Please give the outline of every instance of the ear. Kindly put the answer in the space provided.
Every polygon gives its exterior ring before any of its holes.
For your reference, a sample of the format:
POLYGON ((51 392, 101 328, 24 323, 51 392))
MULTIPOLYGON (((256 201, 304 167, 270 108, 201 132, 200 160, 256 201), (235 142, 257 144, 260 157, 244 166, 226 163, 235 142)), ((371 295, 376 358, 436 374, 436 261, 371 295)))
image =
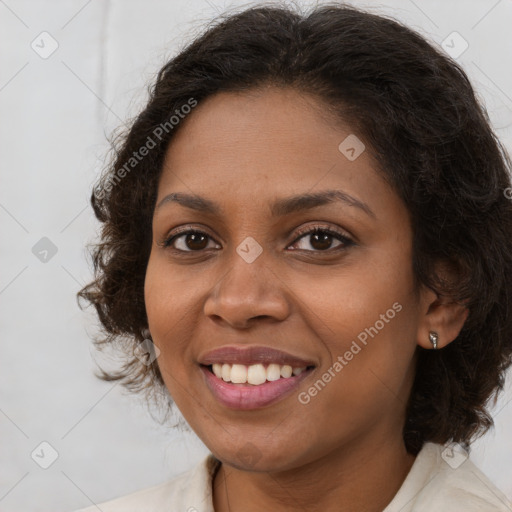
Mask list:
MULTIPOLYGON (((420 316, 417 335, 417 344, 426 349, 433 349, 429 336, 431 331, 438 333, 437 349, 443 348, 457 338, 467 318, 469 311, 465 305, 456 302, 450 297, 439 294, 428 288, 424 287, 420 293, 420 316)), ((457 278, 452 268, 446 265, 439 264, 437 268, 438 274, 445 280, 450 281, 457 278)))

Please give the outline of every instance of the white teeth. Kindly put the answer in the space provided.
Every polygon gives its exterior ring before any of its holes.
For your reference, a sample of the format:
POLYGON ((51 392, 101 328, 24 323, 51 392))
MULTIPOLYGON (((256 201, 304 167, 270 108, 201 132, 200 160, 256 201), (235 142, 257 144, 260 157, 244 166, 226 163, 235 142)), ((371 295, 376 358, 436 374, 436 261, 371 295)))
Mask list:
POLYGON ((281 377, 286 378, 287 378, 291 377, 292 373, 292 367, 289 365, 283 365, 280 370, 281 376, 281 377))
POLYGON ((217 378, 222 378, 222 365, 218 363, 216 363, 212 365, 212 369, 217 378))
POLYGON ((231 368, 231 373, 230 378, 231 382, 236 383, 243 383, 247 382, 247 373, 248 375, 247 367, 244 365, 238 364, 234 364, 231 368))
POLYGON ((270 364, 267 368, 267 380, 271 381, 275 381, 281 378, 280 370, 280 366, 277 364, 270 364))
POLYGON ((255 364, 257 365, 252 365, 248 367, 247 376, 247 383, 254 385, 258 385, 263 383, 267 380, 267 375, 266 370, 262 364, 255 364))
POLYGON ((281 378, 287 378, 299 375, 307 368, 305 367, 299 367, 293 368, 289 365, 270 364, 266 367, 262 364, 256 364, 248 366, 240 364, 225 364, 216 363, 212 365, 212 370, 216 377, 228 382, 232 382, 238 384, 248 383, 252 385, 259 385, 269 381, 275 381, 281 378))
POLYGON ((230 379, 231 373, 231 365, 227 364, 223 364, 222 367, 222 379, 227 382, 229 382, 232 380, 230 379))

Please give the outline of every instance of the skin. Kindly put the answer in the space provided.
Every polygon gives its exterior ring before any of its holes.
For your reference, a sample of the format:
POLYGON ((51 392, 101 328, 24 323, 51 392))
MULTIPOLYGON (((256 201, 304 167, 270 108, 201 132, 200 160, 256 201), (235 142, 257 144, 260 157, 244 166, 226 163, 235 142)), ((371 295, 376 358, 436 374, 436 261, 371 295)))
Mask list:
POLYGON ((242 93, 219 93, 201 102, 184 120, 169 147, 158 188, 157 205, 170 192, 194 193, 220 204, 221 216, 198 212, 171 201, 154 210, 153 241, 145 283, 145 300, 151 335, 161 353, 157 360, 168 390, 191 427, 222 464, 212 483, 215 512, 325 510, 373 512, 382 511, 399 489, 416 458, 407 452, 402 438, 406 402, 411 390, 418 345, 430 349, 429 330, 438 332, 440 349, 457 337, 468 311, 448 302, 428 288, 413 288, 411 224, 405 204, 380 176, 368 150, 351 162, 337 148, 351 132, 350 126, 330 121, 318 100, 294 90, 269 87, 242 93), (205 384, 197 360, 209 350, 230 344, 271 346, 315 362, 315 370, 294 393, 272 405, 250 411, 232 410, 218 403, 205 384), (278 198, 330 189, 342 190, 366 204, 374 214, 340 201, 275 218, 270 215, 270 204, 278 198), (307 405, 299 402, 297 393, 308 390, 348 349, 360 333, 377 322, 397 301, 402 307, 307 405), (297 228, 319 226, 340 231, 355 243, 346 245, 333 236, 324 246, 310 234, 297 235, 297 228), (192 242, 186 234, 174 242, 174 249, 161 245, 180 226, 189 226, 209 235, 205 240, 192 242), (250 235, 264 250, 254 262, 248 264, 235 250, 250 235))

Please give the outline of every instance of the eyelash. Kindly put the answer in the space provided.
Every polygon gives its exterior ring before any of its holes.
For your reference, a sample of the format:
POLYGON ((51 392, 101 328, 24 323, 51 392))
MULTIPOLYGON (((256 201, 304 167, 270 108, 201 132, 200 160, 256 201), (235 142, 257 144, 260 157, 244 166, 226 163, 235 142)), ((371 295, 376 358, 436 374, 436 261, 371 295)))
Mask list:
MULTIPOLYGON (((298 230, 296 239, 292 243, 292 245, 299 241, 301 238, 318 233, 325 233, 334 237, 344 244, 341 246, 324 250, 304 250, 307 252, 330 253, 339 250, 344 250, 351 246, 355 245, 354 241, 344 234, 332 228, 317 225, 315 226, 298 230)), ((171 245, 175 240, 185 235, 192 234, 205 235, 212 240, 214 239, 206 232, 195 229, 191 229, 188 227, 184 227, 171 236, 164 240, 161 245, 165 248, 170 249, 178 253, 196 253, 204 251, 204 249, 198 250, 197 251, 191 250, 186 251, 179 249, 172 248, 171 245)))

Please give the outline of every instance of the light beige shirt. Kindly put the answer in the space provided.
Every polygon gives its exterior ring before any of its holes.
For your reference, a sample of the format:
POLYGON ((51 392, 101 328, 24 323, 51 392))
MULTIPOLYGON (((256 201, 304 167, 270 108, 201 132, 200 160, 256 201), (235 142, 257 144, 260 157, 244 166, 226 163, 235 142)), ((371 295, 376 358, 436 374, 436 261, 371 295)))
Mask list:
MULTIPOLYGON (((466 458, 448 457, 445 446, 433 443, 425 443, 398 492, 383 512, 512 512, 512 503, 473 463, 470 458, 466 458)), ((212 479, 220 463, 210 453, 203 461, 189 471, 170 481, 83 509, 75 512, 98 512, 98 508, 103 512, 214 512, 212 497, 212 479)))

